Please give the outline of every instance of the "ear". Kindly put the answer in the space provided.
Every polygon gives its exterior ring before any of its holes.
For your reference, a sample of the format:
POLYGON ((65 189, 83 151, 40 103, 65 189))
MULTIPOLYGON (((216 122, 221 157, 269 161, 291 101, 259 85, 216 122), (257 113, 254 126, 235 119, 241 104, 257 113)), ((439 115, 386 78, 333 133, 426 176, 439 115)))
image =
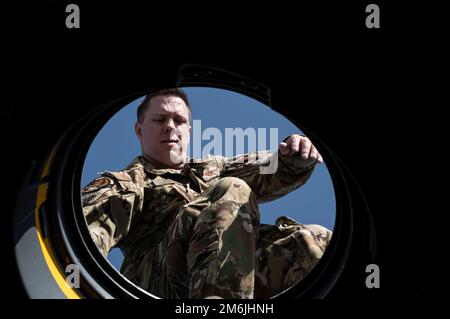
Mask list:
POLYGON ((189 133, 188 136, 187 144, 189 144, 190 140, 190 135, 192 126, 189 126, 188 133, 189 133))
POLYGON ((138 122, 136 122, 135 125, 135 132, 137 137, 141 142, 143 138, 142 125, 142 124, 138 122))

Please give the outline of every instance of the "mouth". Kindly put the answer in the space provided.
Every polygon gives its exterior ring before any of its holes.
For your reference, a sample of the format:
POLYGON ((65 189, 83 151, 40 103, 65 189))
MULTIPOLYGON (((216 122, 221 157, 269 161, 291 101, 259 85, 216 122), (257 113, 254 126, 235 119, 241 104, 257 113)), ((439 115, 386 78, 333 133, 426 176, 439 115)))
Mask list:
POLYGON ((166 139, 168 140, 164 140, 159 143, 168 144, 178 144, 179 140, 171 139, 166 139))

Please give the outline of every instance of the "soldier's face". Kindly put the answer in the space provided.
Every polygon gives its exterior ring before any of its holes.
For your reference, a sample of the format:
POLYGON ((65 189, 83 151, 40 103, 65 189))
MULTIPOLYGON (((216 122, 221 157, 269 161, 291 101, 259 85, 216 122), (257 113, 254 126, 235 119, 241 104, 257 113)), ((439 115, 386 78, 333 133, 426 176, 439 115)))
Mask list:
POLYGON ((185 163, 187 147, 190 137, 189 110, 183 100, 176 96, 168 95, 166 96, 156 96, 150 100, 150 104, 145 113, 144 119, 142 123, 137 122, 135 128, 137 136, 141 143, 142 150, 145 156, 157 162, 165 167, 175 168, 180 167, 185 163))

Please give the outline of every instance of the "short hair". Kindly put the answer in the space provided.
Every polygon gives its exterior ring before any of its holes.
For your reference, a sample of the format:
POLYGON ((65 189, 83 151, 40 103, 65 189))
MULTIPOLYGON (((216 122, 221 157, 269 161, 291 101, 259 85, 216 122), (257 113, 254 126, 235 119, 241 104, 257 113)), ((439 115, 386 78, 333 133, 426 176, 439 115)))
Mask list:
POLYGON ((137 113, 137 122, 142 123, 145 117, 145 113, 148 109, 150 105, 150 100, 155 97, 158 96, 172 95, 181 98, 187 106, 189 113, 189 123, 191 120, 191 106, 188 98, 186 93, 180 88, 172 88, 168 89, 164 89, 147 94, 145 98, 142 103, 138 106, 137 113))

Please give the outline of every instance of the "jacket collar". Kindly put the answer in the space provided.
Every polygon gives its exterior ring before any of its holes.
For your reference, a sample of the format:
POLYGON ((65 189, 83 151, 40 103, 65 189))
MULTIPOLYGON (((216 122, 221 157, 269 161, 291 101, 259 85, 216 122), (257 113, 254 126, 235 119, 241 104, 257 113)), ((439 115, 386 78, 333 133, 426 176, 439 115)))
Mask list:
POLYGON ((126 169, 129 169, 138 165, 143 167, 146 172, 156 175, 161 175, 167 173, 178 174, 184 170, 189 169, 196 170, 202 168, 212 159, 208 157, 200 160, 191 158, 187 160, 184 168, 178 169, 165 168, 160 165, 154 161, 143 155, 141 155, 134 158, 127 167, 126 169))
POLYGON ((161 175, 167 173, 171 173, 175 174, 180 173, 181 169, 177 169, 165 168, 160 165, 154 161, 142 155, 140 155, 133 159, 126 169, 128 169, 134 166, 138 165, 142 165, 145 171, 152 174, 157 175, 161 175))

